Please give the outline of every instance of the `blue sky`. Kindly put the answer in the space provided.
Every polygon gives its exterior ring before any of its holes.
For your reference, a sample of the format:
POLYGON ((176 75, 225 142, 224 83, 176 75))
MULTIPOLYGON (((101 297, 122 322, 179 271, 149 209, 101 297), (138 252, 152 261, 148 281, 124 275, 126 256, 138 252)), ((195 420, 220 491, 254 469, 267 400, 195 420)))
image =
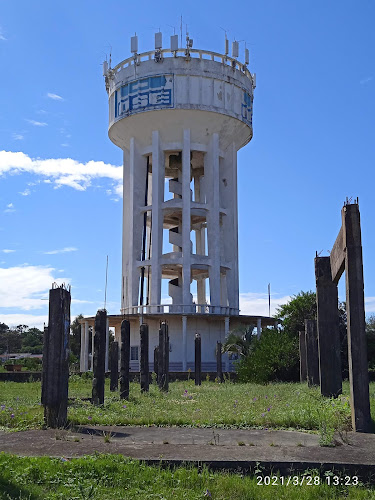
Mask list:
MULTIPOLYGON (((375 235, 372 224, 375 219, 374 188, 375 140, 375 32, 373 28, 375 5, 372 1, 290 1, 238 2, 221 6, 216 1, 190 2, 183 8, 172 2, 89 2, 84 0, 59 2, 3 0, 0 5, 0 54, 2 70, 0 104, 0 322, 42 326, 48 311, 48 290, 53 281, 64 280, 72 285, 72 314, 92 315, 103 306, 106 254, 109 258, 108 311, 113 314, 119 313, 121 277, 121 152, 107 137, 108 109, 101 64, 112 47, 112 62, 116 64, 130 55, 130 36, 138 32, 140 52, 153 49, 153 36, 160 26, 166 47, 174 25, 178 34, 181 14, 196 48, 223 52, 225 28, 229 39, 245 40, 250 51, 250 70, 257 74, 254 108, 254 138, 238 155, 240 282, 242 311, 267 315, 267 283, 271 283, 273 306, 302 290, 313 290, 315 285, 313 260, 316 250, 326 256, 340 227, 340 211, 346 197, 359 197, 362 227, 366 305, 368 313, 375 312, 375 235)), ((243 61, 244 43, 240 43, 240 57, 243 61)), ((344 300, 344 288, 341 282, 340 295, 344 300)))

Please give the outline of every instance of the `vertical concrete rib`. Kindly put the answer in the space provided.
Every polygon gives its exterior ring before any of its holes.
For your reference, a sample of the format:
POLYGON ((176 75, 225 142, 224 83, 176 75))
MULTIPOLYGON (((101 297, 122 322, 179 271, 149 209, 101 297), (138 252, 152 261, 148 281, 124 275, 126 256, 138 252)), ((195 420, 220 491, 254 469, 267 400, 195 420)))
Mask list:
POLYGON ((191 154, 190 141, 190 130, 186 128, 183 132, 182 168, 182 254, 183 270, 182 268, 183 285, 182 296, 184 308, 183 312, 189 312, 189 306, 192 301, 192 297, 190 293, 191 271, 191 242, 190 238, 191 224, 191 192, 190 188, 191 170, 191 162, 190 158, 191 154))
POLYGON ((135 139, 131 137, 129 152, 124 151, 124 179, 129 179, 129 182, 124 182, 123 216, 124 220, 123 231, 123 274, 122 281, 123 295, 122 299, 124 308, 138 305, 139 297, 139 282, 140 272, 138 266, 138 262, 141 257, 143 221, 143 215, 140 210, 144 204, 144 198, 146 183, 146 158, 141 155, 135 139))
MULTIPOLYGON (((220 228, 219 181, 219 137, 216 132, 212 137, 205 159, 205 177, 207 174, 207 184, 208 216, 207 220, 208 246, 208 254, 210 262, 209 273, 210 297, 210 302, 211 306, 220 306, 220 228)), ((215 310, 212 312, 220 312, 215 310)))
POLYGON ((89 353, 89 326, 88 321, 85 321, 84 343, 84 370, 85 372, 88 371, 89 353))
POLYGON ((81 335, 80 354, 80 371, 83 372, 85 371, 84 364, 84 352, 85 344, 84 340, 85 334, 85 327, 84 323, 81 323, 81 335))
POLYGON ((95 328, 93 324, 92 329, 92 334, 91 351, 92 355, 91 362, 90 371, 93 371, 94 359, 94 342, 95 328))
MULTIPOLYGON (((151 270, 152 274, 151 291, 151 305, 157 305, 161 303, 161 282, 162 276, 161 267, 161 263, 163 232, 163 221, 162 204, 164 200, 164 155, 161 146, 160 136, 158 131, 153 131, 152 134, 152 230, 151 235, 152 239, 151 258, 151 270)), ((158 312, 157 308, 154 308, 153 312, 158 312)))

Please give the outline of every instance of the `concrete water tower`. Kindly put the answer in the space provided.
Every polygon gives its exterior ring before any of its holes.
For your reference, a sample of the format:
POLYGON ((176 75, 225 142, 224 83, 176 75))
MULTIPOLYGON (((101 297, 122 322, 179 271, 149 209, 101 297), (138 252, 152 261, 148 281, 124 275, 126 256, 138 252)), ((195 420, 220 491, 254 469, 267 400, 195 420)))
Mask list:
POLYGON ((237 184, 237 151, 252 139, 252 111, 256 76, 248 71, 248 49, 245 50, 245 64, 238 61, 238 42, 232 43, 232 58, 228 54, 228 40, 223 54, 192 48, 193 42, 187 35, 185 48, 178 47, 178 35, 171 36, 169 48, 163 48, 161 32, 155 35, 155 50, 139 54, 137 35, 131 38, 131 56, 113 68, 106 61, 103 66, 106 88, 109 98, 109 137, 123 152, 123 234, 121 315, 109 317, 109 326, 114 326, 118 337, 120 321, 125 316, 131 322, 132 368, 138 369, 139 322, 148 322, 150 335, 150 364, 153 368, 153 346, 158 344, 159 321, 165 320, 169 323, 171 372, 194 368, 194 334, 200 332, 202 340, 202 370, 207 371, 215 369, 215 353, 216 341, 224 342, 228 330, 241 324, 253 324, 260 328, 261 317, 240 316, 239 303, 237 184))

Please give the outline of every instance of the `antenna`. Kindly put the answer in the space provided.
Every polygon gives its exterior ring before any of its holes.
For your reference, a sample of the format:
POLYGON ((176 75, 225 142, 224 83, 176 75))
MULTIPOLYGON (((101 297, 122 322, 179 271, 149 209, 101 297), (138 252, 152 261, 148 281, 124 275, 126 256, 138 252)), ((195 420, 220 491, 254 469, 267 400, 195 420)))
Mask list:
POLYGON ((235 40, 235 41, 232 42, 232 56, 234 59, 238 58, 239 54, 239 42, 235 40))
POLYGON ((270 313, 271 305, 271 290, 270 292, 271 288, 270 283, 268 285, 268 297, 269 313, 269 317, 271 317, 270 313))
POLYGON ((245 47, 245 65, 249 65, 249 49, 245 47))
POLYGON ((176 53, 178 50, 178 35, 172 35, 170 38, 171 51, 173 52, 175 57, 176 57, 176 53))
POLYGON ((180 21, 180 30, 181 44, 181 48, 182 46, 182 28, 183 24, 182 20, 182 16, 181 14, 180 21))
POLYGON ((162 48, 162 34, 159 29, 159 32, 155 33, 155 49, 157 50, 161 50, 162 48))
POLYGON ((106 309, 107 294, 107 290, 108 274, 108 256, 107 254, 106 263, 106 270, 105 287, 105 292, 104 305, 104 309, 106 309))
POLYGON ((138 50, 138 37, 135 32, 135 35, 131 37, 131 52, 135 55, 137 54, 138 50))

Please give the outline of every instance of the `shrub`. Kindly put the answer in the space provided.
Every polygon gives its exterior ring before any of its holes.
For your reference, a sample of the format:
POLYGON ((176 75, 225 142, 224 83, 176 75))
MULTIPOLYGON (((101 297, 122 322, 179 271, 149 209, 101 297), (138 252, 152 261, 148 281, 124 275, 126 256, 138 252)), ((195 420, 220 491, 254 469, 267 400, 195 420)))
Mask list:
POLYGON ((276 380, 281 381, 293 381, 298 380, 299 372, 299 361, 298 340, 286 332, 275 329, 264 329, 260 339, 254 339, 253 347, 249 354, 241 359, 237 365, 238 377, 240 381, 245 382, 265 383, 276 380))

